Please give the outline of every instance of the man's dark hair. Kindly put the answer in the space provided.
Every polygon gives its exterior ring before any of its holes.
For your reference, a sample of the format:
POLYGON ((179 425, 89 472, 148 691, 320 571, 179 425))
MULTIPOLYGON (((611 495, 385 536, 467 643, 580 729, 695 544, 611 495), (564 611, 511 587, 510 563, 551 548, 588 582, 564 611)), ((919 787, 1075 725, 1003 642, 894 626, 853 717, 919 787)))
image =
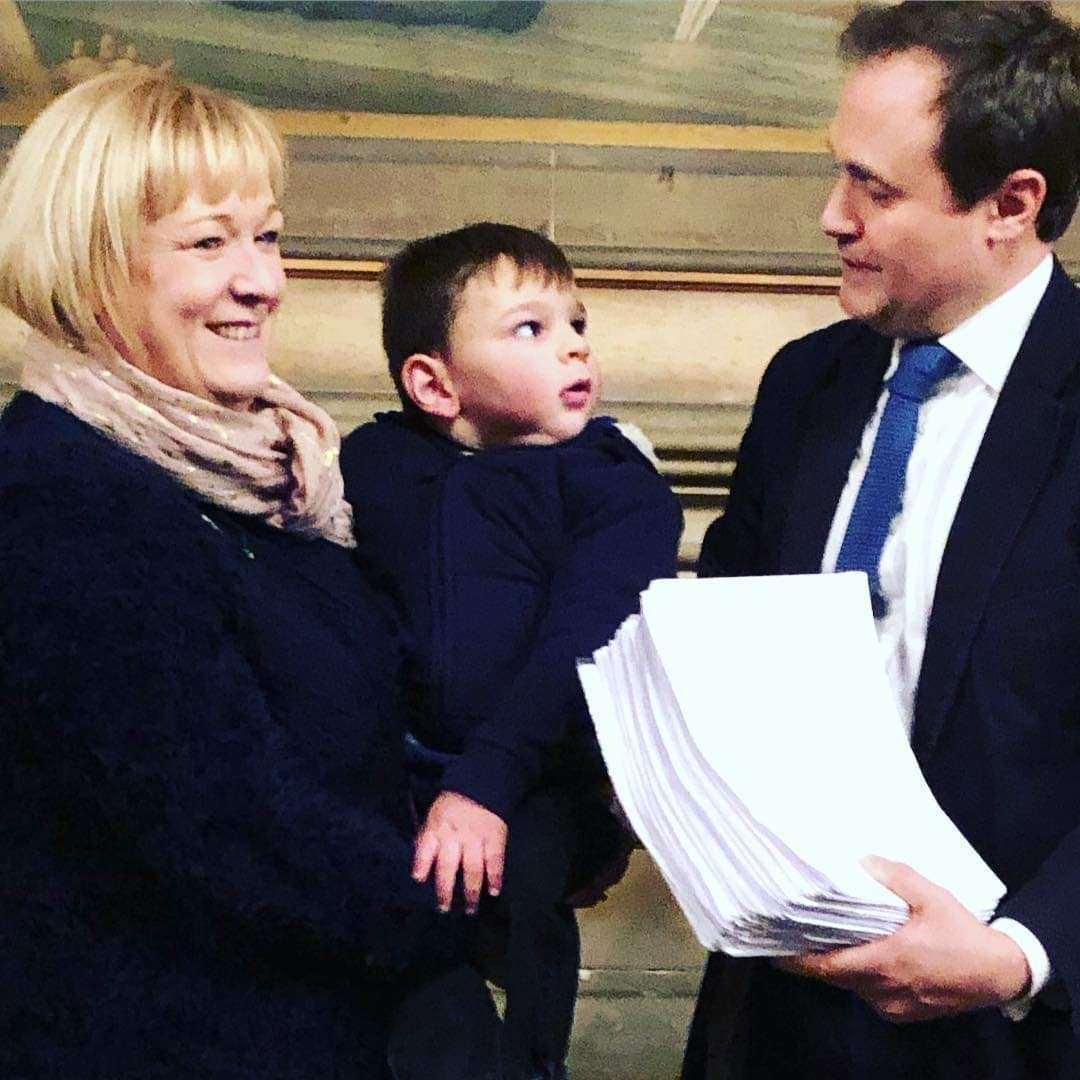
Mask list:
POLYGON ((842 58, 859 62, 912 49, 927 49, 940 60, 946 72, 938 106, 942 120, 942 136, 935 156, 959 206, 966 209, 994 191, 1014 169, 1032 168, 1044 175, 1048 191, 1035 225, 1041 241, 1055 241, 1068 227, 1080 194, 1080 31, 1054 14, 1045 2, 922 2, 911 0, 897 6, 862 7, 839 39, 842 58))
POLYGON ((513 225, 483 222, 411 242, 389 262, 382 276, 383 309, 382 336, 391 375, 405 408, 413 407, 400 381, 403 362, 411 355, 446 351, 450 329, 462 291, 469 280, 479 272, 492 270, 503 256, 524 273, 537 274, 546 282, 572 283, 573 271, 560 247, 541 234, 513 225))

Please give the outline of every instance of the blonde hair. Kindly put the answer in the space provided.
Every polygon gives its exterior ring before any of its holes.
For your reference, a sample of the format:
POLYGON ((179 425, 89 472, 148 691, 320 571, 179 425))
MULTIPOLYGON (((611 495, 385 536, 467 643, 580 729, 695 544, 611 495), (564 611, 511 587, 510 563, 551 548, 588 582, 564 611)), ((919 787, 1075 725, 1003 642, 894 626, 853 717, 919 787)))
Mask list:
POLYGON ((213 204, 235 191, 246 193, 268 185, 279 203, 284 187, 284 149, 279 135, 257 111, 236 99, 158 71, 108 72, 77 85, 50 104, 24 131, 0 180, 0 302, 55 343, 87 348, 106 341, 102 317, 129 341, 125 298, 130 294, 132 257, 143 226, 175 210, 194 192, 213 204))

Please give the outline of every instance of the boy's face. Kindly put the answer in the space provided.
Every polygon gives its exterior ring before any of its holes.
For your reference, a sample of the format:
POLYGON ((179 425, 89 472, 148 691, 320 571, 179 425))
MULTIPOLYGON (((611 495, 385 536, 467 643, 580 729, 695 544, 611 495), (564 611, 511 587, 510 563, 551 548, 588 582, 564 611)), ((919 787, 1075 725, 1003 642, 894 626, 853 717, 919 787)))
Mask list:
POLYGON ((599 397, 599 375, 585 337, 586 312, 574 286, 552 282, 546 285, 538 274, 522 273, 508 258, 501 258, 490 271, 480 271, 466 282, 459 299, 449 332, 446 362, 461 403, 455 435, 475 445, 550 445, 573 437, 582 431, 599 397))

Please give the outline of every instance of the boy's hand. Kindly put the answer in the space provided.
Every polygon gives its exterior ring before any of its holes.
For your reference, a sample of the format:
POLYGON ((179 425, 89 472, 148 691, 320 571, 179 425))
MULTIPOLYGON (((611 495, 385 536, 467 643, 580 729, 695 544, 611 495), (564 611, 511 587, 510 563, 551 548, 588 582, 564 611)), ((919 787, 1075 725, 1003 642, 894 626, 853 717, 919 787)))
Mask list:
POLYGON ((417 882, 426 881, 434 868, 436 893, 440 910, 449 911, 459 867, 461 872, 467 913, 472 914, 476 912, 486 876, 489 893, 494 897, 501 891, 507 833, 507 826, 502 819, 470 798, 452 791, 442 791, 434 801, 417 838, 412 873, 417 882))

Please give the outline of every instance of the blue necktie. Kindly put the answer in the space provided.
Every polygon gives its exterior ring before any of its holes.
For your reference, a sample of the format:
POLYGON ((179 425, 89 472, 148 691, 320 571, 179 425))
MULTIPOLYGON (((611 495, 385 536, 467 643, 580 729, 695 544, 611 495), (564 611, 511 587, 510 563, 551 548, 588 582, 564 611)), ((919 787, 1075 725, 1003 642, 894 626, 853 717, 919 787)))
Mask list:
POLYGON ((879 618, 887 608, 881 592, 879 564, 892 521, 901 508, 907 466, 914 444, 921 405, 933 394, 940 381, 958 370, 961 362, 935 339, 908 342, 900 350, 898 367, 886 384, 888 394, 869 460, 836 562, 836 570, 863 570, 868 574, 874 613, 879 618))

